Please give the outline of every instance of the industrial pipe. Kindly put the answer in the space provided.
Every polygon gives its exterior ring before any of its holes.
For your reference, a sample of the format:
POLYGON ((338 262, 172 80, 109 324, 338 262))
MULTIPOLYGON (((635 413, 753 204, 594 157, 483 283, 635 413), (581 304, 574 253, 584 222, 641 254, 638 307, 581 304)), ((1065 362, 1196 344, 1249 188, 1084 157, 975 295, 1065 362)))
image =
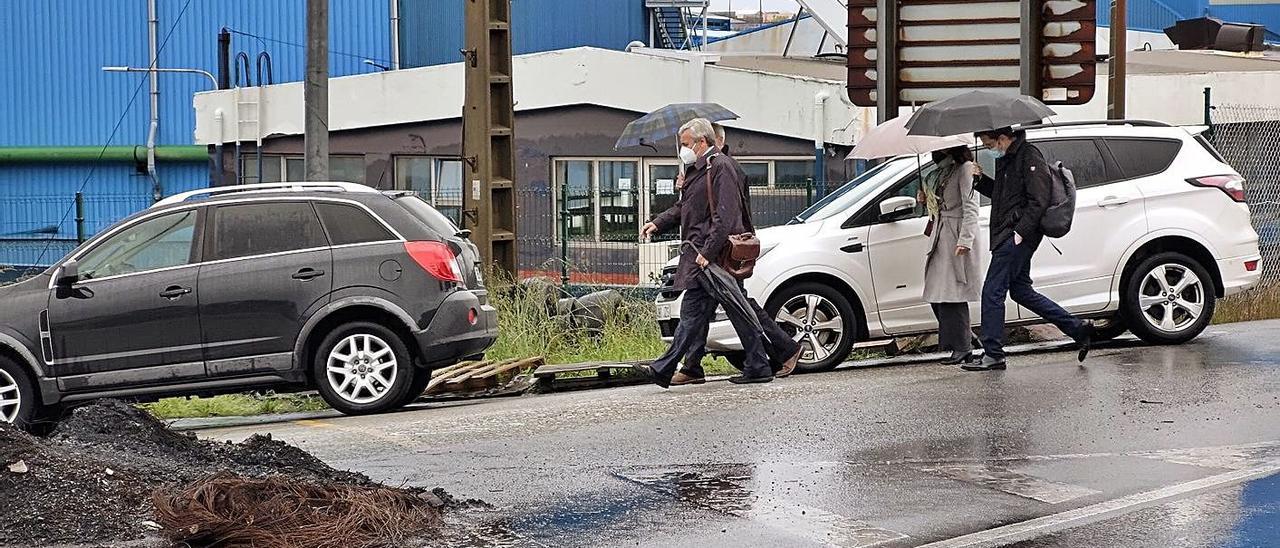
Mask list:
POLYGON ((153 196, 155 201, 159 201, 163 196, 163 190, 160 185, 156 167, 156 144, 158 136, 159 122, 159 101, 158 74, 154 71, 158 66, 158 31, 157 0, 148 0, 148 36, 149 58, 149 71, 148 75, 150 95, 150 118, 147 142, 147 156, 146 160, 147 172, 153 183, 153 196))
MULTIPOLYGON (((0 147, 0 164, 28 163, 122 162, 145 163, 148 157, 147 147, 134 145, 132 146, 107 146, 19 147, 0 147)), ((180 146, 159 146, 154 148, 156 160, 162 162, 195 162, 208 160, 208 152, 205 146, 189 145, 180 146)))
POLYGON ((817 188, 817 196, 819 200, 826 194, 825 167, 825 145, 826 141, 825 118, 825 109, 827 100, 832 96, 828 90, 821 90, 815 94, 813 110, 814 118, 814 136, 815 156, 814 181, 817 188))
POLYGON ((219 108, 214 111, 214 119, 218 138, 215 147, 213 160, 214 168, 214 174, 211 178, 210 182, 211 186, 222 186, 224 178, 223 172, 224 170, 223 145, 225 141, 224 116, 223 110, 219 108))

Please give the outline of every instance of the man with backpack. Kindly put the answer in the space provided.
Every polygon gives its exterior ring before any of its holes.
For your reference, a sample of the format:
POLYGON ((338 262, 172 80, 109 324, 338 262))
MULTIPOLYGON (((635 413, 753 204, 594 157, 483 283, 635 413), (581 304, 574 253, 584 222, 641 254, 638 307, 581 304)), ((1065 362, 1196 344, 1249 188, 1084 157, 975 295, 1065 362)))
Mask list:
POLYGON ((1005 302, 1007 297, 1053 324, 1079 344, 1079 361, 1086 359, 1094 333, 1093 325, 1074 317, 1054 302, 1035 291, 1030 274, 1032 258, 1046 235, 1061 236, 1069 229, 1074 198, 1069 179, 1061 170, 1057 178, 1039 149, 1026 141, 1025 132, 1004 128, 975 134, 997 158, 995 179, 983 175, 974 188, 991 199, 990 244, 992 256, 983 288, 982 303, 982 338, 984 357, 980 363, 962 365, 963 369, 971 371, 1006 370, 1004 343, 1005 302))

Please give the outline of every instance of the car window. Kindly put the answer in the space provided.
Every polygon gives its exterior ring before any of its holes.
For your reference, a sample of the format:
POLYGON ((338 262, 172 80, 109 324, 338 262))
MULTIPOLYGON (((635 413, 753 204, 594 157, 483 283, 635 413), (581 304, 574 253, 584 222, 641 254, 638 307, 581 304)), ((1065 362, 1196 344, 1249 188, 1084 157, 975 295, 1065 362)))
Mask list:
POLYGON ((77 262, 82 280, 129 274, 189 264, 196 225, 197 212, 193 209, 155 217, 132 225, 111 236, 79 258, 77 262))
POLYGON ((1059 161, 1073 174, 1077 188, 1086 188, 1102 185, 1119 179, 1108 176, 1106 164, 1094 139, 1071 139, 1040 141, 1033 142, 1035 146, 1039 148, 1048 163, 1052 165, 1059 161))
POLYGON ((395 199, 396 203, 400 205, 412 215, 438 234, 446 237, 456 235, 459 231, 458 227, 446 216, 417 195, 405 195, 395 199))
POLYGON ((909 164, 913 169, 915 164, 914 160, 902 159, 896 159, 879 164, 828 195, 799 214, 791 221, 794 223, 801 222, 820 221, 844 212, 870 193, 875 192, 878 187, 882 177, 892 177, 901 172, 906 170, 909 164))
POLYGON ((266 202, 258 203, 230 205, 216 207, 213 212, 213 237, 209 260, 218 260, 323 247, 327 244, 321 225, 311 204, 304 202, 266 202))
POLYGON ((315 207, 327 232, 332 245, 342 245, 392 240, 396 238, 378 221, 361 208, 349 205, 332 203, 316 202, 315 207))
POLYGON ((1165 171, 1171 164, 1180 150, 1183 143, 1179 140, 1151 139, 1117 138, 1104 138, 1106 144, 1123 173, 1125 178, 1135 178, 1151 176, 1165 171))
MULTIPOLYGON (((910 170, 905 178, 895 183, 862 211, 855 222, 855 226, 864 226, 876 224, 880 224, 880 203, 887 199, 895 197, 910 197, 916 200, 921 189, 922 177, 932 173, 936 168, 936 164, 929 162, 921 164, 918 168, 910 170)), ((917 202, 914 214, 907 219, 922 217, 928 213, 925 205, 917 202)))

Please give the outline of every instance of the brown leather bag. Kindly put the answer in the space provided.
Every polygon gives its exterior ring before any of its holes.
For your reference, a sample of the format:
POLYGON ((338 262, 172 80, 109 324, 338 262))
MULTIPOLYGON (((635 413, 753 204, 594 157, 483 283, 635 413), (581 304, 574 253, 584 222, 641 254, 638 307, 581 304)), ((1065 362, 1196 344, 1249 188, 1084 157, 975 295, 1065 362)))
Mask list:
MULTIPOLYGON (((729 234, 728 243, 716 261, 723 268, 736 279, 743 280, 752 276, 756 263, 760 256, 761 247, 760 242, 754 233, 754 228, 746 211, 747 206, 744 199, 741 213, 744 226, 749 231, 738 234, 729 234)), ((715 215, 715 203, 713 189, 715 163, 712 157, 709 162, 706 184, 708 199, 708 204, 711 215, 715 215)))

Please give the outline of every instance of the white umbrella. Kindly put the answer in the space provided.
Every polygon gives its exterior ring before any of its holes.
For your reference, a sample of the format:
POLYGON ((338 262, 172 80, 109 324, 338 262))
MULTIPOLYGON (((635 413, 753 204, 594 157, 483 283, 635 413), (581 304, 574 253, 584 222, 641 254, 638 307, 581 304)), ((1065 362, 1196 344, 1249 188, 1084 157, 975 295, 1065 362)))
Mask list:
POLYGON ((847 159, 872 159, 906 155, 917 155, 958 146, 967 146, 971 144, 972 136, 963 134, 943 137, 916 135, 909 135, 906 125, 911 116, 899 116, 871 129, 848 155, 847 159))

